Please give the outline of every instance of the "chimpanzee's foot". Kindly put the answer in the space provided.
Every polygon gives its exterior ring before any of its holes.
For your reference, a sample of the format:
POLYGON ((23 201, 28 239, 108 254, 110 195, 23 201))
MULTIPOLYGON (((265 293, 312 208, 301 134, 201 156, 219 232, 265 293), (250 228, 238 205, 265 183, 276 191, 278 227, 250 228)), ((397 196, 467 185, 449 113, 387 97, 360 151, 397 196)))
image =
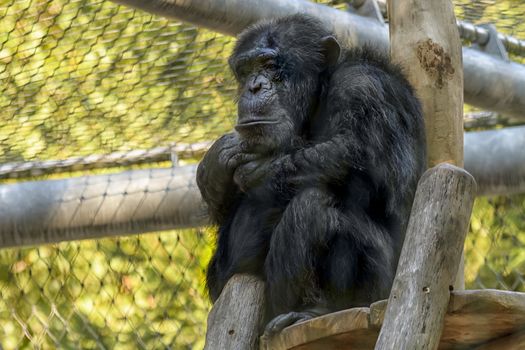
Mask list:
POLYGON ((278 315, 273 319, 266 325, 264 333, 264 337, 270 337, 280 332, 285 328, 291 325, 303 322, 316 317, 326 314, 329 311, 321 308, 316 308, 314 309, 310 309, 300 312, 291 312, 284 314, 278 315))
POLYGON ((289 312, 291 313, 282 314, 277 316, 268 323, 265 328, 264 336, 272 336, 281 331, 285 328, 293 324, 299 323, 310 319, 317 316, 307 312, 289 312))

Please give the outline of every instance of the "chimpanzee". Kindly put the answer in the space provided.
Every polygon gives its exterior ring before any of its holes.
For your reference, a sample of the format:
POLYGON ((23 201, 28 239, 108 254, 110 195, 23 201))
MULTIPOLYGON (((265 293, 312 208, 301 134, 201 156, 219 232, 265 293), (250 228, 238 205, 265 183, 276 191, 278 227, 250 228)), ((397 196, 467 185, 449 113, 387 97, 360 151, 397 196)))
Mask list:
POLYGON ((238 272, 260 275, 266 282, 268 333, 276 332, 293 323, 345 308, 368 305, 389 295, 417 182, 425 167, 424 124, 420 105, 410 85, 396 66, 371 48, 342 50, 337 40, 317 19, 304 15, 294 15, 253 25, 240 35, 229 62, 239 86, 238 119, 234 132, 224 135, 213 144, 198 167, 197 181, 213 222, 218 225, 217 247, 207 271, 207 285, 212 301, 216 300, 228 279, 238 272))

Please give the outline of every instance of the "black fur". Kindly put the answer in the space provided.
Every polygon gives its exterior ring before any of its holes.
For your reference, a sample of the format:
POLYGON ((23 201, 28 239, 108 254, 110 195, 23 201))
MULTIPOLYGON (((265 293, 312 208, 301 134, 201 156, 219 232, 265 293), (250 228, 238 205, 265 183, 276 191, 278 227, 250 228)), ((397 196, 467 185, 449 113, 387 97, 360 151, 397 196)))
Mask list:
POLYGON ((337 62, 331 62, 331 55, 340 53, 331 34, 316 20, 301 14, 254 25, 240 35, 230 62, 239 83, 239 120, 236 132, 225 135, 214 144, 198 167, 197 181, 212 218, 219 227, 217 248, 208 268, 207 283, 211 298, 214 302, 232 274, 243 272, 259 275, 267 281, 268 318, 293 311, 306 313, 290 321, 325 312, 365 305, 388 296, 393 279, 417 182, 425 167, 425 147, 423 119, 419 103, 400 69, 371 49, 354 49, 342 52, 337 62))

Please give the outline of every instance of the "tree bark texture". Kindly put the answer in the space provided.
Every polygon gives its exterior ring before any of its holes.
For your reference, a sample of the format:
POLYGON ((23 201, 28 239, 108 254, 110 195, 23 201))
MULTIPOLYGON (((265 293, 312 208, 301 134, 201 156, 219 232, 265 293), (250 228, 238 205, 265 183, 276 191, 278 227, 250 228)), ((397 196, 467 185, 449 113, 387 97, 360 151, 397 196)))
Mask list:
MULTIPOLYGON (((451 1, 447 0, 438 1, 432 0, 421 1, 415 0, 389 0, 390 53, 391 59, 402 67, 421 101, 425 120, 428 168, 444 162, 463 167, 464 158, 463 147, 463 77, 462 46, 451 1)), ((455 287, 464 289, 464 260, 462 256, 455 287)))
POLYGON ((206 338, 205 350, 218 350, 222 349, 241 350, 254 350, 258 348, 259 333, 264 314, 264 282, 256 277, 244 274, 233 275, 224 288, 219 298, 215 303, 208 316, 208 326, 206 338))
POLYGON ((476 190, 476 184, 472 176, 462 169, 448 164, 441 164, 428 170, 422 177, 418 186, 405 240, 388 304, 383 325, 375 349, 437 349, 443 327, 443 322, 462 252, 476 190))

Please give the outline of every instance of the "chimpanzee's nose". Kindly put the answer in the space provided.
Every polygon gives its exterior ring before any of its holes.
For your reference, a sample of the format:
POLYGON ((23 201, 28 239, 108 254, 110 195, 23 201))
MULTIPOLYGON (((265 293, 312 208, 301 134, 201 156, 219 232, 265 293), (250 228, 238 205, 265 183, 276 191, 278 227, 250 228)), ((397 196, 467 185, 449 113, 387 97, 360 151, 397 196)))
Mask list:
POLYGON ((256 82, 251 83, 249 89, 249 90, 252 94, 256 94, 257 92, 261 90, 262 86, 262 83, 258 81, 254 81, 256 82))
POLYGON ((260 76, 256 76, 249 84, 249 88, 248 86, 249 91, 253 94, 257 94, 260 90, 268 86, 268 82, 266 78, 260 76))

